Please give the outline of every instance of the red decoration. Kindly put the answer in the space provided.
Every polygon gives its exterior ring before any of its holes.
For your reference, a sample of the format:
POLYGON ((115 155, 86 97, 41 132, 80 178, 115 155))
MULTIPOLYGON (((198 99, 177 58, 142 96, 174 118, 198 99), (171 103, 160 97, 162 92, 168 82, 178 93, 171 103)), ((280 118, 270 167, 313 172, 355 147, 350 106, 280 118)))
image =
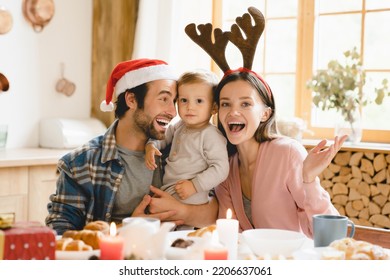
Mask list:
POLYGON ((0 231, 0 242, 0 259, 9 260, 55 260, 55 231, 48 227, 44 226, 38 222, 18 222, 13 224, 12 228, 0 231))

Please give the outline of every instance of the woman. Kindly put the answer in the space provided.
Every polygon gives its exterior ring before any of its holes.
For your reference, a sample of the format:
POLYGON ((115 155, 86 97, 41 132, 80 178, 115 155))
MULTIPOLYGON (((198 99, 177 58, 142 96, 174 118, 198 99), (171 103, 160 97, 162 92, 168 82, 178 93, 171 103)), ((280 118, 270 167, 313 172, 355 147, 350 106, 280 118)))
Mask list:
POLYGON ((335 138, 334 144, 324 149, 327 140, 321 141, 309 154, 300 143, 292 139, 277 135, 275 119, 275 104, 271 89, 259 75, 250 70, 242 68, 224 76, 217 88, 217 99, 219 106, 219 127, 228 140, 228 149, 230 160, 230 170, 228 178, 215 189, 219 204, 219 217, 225 217, 228 207, 232 210, 234 218, 239 219, 240 231, 255 228, 276 228, 304 232, 308 237, 312 237, 312 214, 339 214, 332 204, 328 194, 321 186, 317 177, 329 164, 347 137, 335 138))

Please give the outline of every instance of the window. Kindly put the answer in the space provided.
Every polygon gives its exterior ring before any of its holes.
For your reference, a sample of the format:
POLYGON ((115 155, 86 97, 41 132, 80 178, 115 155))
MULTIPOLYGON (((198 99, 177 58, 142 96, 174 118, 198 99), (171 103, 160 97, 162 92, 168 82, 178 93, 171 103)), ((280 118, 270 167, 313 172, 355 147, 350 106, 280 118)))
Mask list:
MULTIPOLYGON (((328 61, 334 59, 342 59, 343 52, 356 46, 362 56, 362 62, 367 74, 367 81, 364 92, 373 92, 375 86, 379 86, 382 79, 386 78, 390 81, 390 61, 388 53, 390 45, 390 38, 387 34, 386 27, 390 25, 390 0, 350 0, 346 1, 332 0, 219 0, 214 0, 214 9, 220 9, 220 12, 214 11, 214 20, 221 23, 223 30, 229 30, 236 17, 246 12, 249 6, 254 6, 263 12, 266 20, 266 27, 258 45, 253 68, 257 72, 264 76, 273 90, 277 106, 277 113, 279 118, 291 118, 295 116, 303 118, 314 135, 305 134, 305 138, 332 138, 335 117, 334 113, 324 112, 316 108, 312 102, 312 94, 306 87, 306 83, 315 71, 325 68, 328 61)), ((382 105, 370 105, 362 108, 364 133, 362 141, 373 142, 390 142, 390 98, 386 97, 382 105)), ((232 69, 242 66, 239 52, 230 45, 227 49, 227 57, 232 69)))
MULTIPOLYGON (((248 7, 253 6, 259 9, 264 15, 266 21, 265 25, 266 27, 259 41, 252 69, 263 76, 267 81, 272 89, 277 106, 277 110, 282 113, 277 116, 284 118, 290 118, 295 116, 295 86, 296 74, 297 28, 298 0, 261 0, 247 0, 243 1, 227 0, 223 0, 222 14, 223 30, 230 30, 230 26, 235 22, 235 18, 247 12, 248 7), (280 9, 280 4, 284 4, 284 8, 280 9)), ((231 68, 235 69, 243 65, 241 55, 237 49, 231 44, 229 44, 226 53, 227 59, 231 68)))

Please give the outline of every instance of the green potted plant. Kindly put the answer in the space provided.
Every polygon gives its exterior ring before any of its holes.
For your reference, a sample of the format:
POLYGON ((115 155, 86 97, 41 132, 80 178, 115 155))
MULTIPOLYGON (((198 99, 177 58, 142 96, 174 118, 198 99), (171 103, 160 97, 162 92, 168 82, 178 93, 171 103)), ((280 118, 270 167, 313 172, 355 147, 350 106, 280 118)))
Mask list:
POLYGON ((375 89, 375 99, 368 99, 367 95, 363 93, 363 88, 366 82, 366 74, 361 62, 361 57, 355 46, 353 49, 344 52, 345 61, 342 63, 336 60, 331 60, 328 64, 327 69, 318 71, 307 83, 307 87, 313 91, 313 104, 324 111, 334 109, 341 114, 342 120, 346 122, 349 127, 347 131, 338 131, 337 125, 341 124, 340 120, 336 123, 335 134, 345 133, 349 134, 349 141, 356 143, 361 140, 361 134, 360 111, 361 107, 374 102, 379 105, 382 104, 383 100, 386 96, 390 96, 387 79, 382 80, 381 86, 375 89))

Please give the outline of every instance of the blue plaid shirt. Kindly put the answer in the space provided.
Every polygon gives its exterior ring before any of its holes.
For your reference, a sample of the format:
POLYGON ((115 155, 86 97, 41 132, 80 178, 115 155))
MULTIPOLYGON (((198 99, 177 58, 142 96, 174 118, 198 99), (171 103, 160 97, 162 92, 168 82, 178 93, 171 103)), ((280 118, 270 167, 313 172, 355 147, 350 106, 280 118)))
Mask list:
POLYGON ((96 137, 84 145, 67 154, 60 159, 58 165, 59 175, 56 194, 50 196, 51 201, 48 205, 49 214, 46 219, 46 224, 56 230, 60 236, 64 231, 72 229, 80 230, 84 227, 86 223, 96 220, 110 221, 113 208, 115 195, 121 183, 125 170, 120 157, 116 148, 115 133, 117 122, 116 120, 103 136, 96 137))

